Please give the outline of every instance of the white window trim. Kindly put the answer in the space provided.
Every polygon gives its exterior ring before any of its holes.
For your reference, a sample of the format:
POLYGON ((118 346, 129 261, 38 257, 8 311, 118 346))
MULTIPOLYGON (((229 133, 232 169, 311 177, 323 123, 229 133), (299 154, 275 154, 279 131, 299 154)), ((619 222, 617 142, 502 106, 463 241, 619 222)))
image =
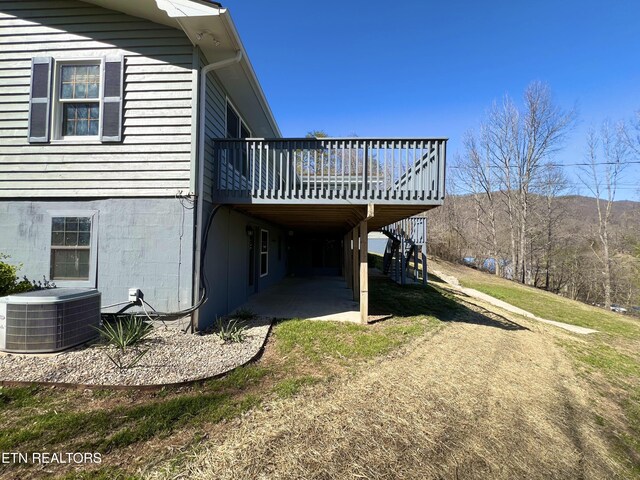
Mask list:
MULTIPOLYGON (((224 124, 225 131, 224 132, 224 138, 230 138, 227 137, 228 127, 228 108, 230 107, 234 112, 238 118, 240 122, 240 127, 239 134, 242 135, 242 128, 244 127, 249 134, 246 138, 253 138, 253 133, 244 120, 244 119, 228 96, 224 96, 226 101, 224 112, 225 119, 224 124)), ((230 167, 236 172, 243 178, 244 178, 246 182, 250 175, 250 163, 248 162, 242 166, 242 164, 239 171, 236 166, 231 164, 227 161, 226 163, 228 167, 230 167), (246 168, 246 172, 242 172, 244 168, 246 168)))
POLYGON ((49 255, 48 276, 51 277, 52 268, 51 261, 52 257, 51 252, 52 245, 51 244, 52 220, 55 217, 91 217, 90 242, 90 255, 89 276, 88 280, 56 280, 50 277, 49 280, 59 287, 78 287, 97 288, 97 261, 98 211, 96 210, 53 210, 47 212, 48 216, 48 239, 49 255))
POLYGON ((260 278, 267 276, 269 273, 269 231, 261 228, 260 233, 260 241, 259 246, 260 250, 260 260, 259 264, 260 274, 260 278), (267 236, 267 247, 266 252, 262 252, 262 236, 265 232, 267 236), (263 275, 262 270, 262 255, 266 255, 266 271, 263 275))
MULTIPOLYGON (((67 65, 99 65, 100 79, 99 94, 97 100, 99 110, 102 116, 103 92, 103 86, 104 58, 69 58, 65 59, 54 59, 54 63, 52 101, 52 110, 51 143, 82 143, 95 142, 99 143, 102 136, 102 118, 99 118, 99 126, 98 135, 76 136, 62 136, 62 121, 63 117, 62 110, 62 105, 64 102, 60 100, 61 72, 62 66, 67 65)), ((97 99, 86 99, 92 102, 97 99)))
MULTIPOLYGON (((242 126, 249 132, 249 136, 247 138, 253 138, 253 133, 240 113, 228 96, 225 96, 226 101, 224 113, 225 119, 224 126, 225 124, 225 132, 224 130, 225 139, 228 129, 228 118, 227 111, 229 106, 233 110, 238 117, 242 126)), ((240 134, 241 136, 241 129, 240 134)))

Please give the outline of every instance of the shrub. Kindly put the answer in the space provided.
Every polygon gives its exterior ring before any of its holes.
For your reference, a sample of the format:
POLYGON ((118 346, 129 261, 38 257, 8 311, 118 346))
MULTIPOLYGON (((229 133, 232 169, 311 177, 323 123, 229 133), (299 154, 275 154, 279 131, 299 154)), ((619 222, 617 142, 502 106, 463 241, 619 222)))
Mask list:
POLYGON ((0 253, 0 296, 4 296, 16 293, 20 293, 29 291, 33 289, 32 283, 25 278, 23 280, 19 280, 17 273, 21 266, 22 265, 11 265, 3 261, 11 258, 7 255, 0 253))
POLYGON ((13 294, 56 287, 54 283, 50 282, 43 276, 43 281, 29 281, 25 276, 21 279, 16 275, 22 266, 21 264, 15 265, 14 266, 4 261, 10 258, 8 255, 0 253, 0 297, 13 294))
POLYGON ((246 326, 239 322, 238 319, 232 319, 228 321, 224 321, 223 319, 218 319, 214 332, 220 339, 226 343, 238 343, 243 342, 246 337, 246 326))
POLYGON ((131 368, 137 364, 148 351, 136 348, 140 343, 144 339, 150 334, 153 328, 150 324, 139 318, 134 315, 117 317, 114 322, 106 321, 98 329, 102 337, 106 340, 109 345, 116 347, 116 352, 113 356, 108 353, 106 354, 116 367, 122 369, 131 368), (133 350, 133 355, 127 354, 133 350), (133 357, 129 361, 127 357, 133 357))

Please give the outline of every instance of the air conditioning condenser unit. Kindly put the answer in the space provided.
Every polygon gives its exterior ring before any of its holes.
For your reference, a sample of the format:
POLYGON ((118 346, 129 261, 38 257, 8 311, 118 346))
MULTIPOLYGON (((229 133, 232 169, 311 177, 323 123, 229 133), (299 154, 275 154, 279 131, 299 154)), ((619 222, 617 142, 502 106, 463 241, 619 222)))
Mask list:
POLYGON ((61 351, 86 342, 98 336, 97 328, 100 324, 101 293, 94 289, 64 288, 55 288, 5 296, 0 298, 0 350, 12 353, 48 353, 61 351))

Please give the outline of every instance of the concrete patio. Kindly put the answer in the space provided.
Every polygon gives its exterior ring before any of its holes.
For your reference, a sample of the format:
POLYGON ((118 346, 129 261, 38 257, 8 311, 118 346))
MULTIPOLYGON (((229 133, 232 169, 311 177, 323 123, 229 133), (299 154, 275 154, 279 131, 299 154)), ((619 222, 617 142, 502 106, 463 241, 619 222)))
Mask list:
POLYGON ((258 315, 279 318, 301 318, 315 320, 346 321, 359 323, 360 319, 359 303, 353 301, 353 294, 342 277, 288 277, 278 284, 254 295, 241 308, 250 310, 258 315))

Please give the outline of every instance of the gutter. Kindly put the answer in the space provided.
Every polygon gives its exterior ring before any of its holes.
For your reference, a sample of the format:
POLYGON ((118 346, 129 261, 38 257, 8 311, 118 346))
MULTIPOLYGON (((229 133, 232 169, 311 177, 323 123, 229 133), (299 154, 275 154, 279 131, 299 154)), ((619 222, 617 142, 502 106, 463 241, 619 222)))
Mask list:
MULTIPOLYGON (((206 65, 200 69, 199 90, 198 121, 198 139, 197 172, 197 186, 196 195, 197 199, 196 216, 196 234, 194 280, 194 302, 198 301, 200 294, 201 287, 200 282, 201 277, 200 273, 204 260, 201 256, 202 248, 203 225, 204 185, 205 145, 206 138, 205 131, 206 109, 206 89, 207 75, 212 71, 230 66, 241 61, 243 57, 242 50, 238 50, 233 57, 206 65)), ((192 332, 194 332, 199 320, 199 310, 196 310, 192 316, 191 325, 192 332)))

